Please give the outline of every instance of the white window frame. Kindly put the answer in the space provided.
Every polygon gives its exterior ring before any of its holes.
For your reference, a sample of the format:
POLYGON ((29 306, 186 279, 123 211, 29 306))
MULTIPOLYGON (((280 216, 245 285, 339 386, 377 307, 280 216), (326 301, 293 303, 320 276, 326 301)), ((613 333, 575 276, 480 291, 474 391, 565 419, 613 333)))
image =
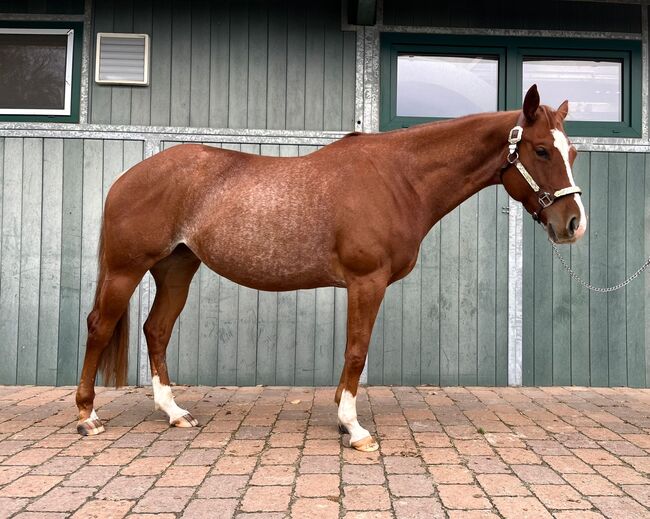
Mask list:
POLYGON ((100 84, 131 85, 148 86, 150 77, 150 43, 148 34, 140 33, 118 33, 98 32, 96 38, 95 65, 95 83, 100 84), (114 38, 133 38, 142 37, 144 40, 144 71, 143 80, 114 80, 100 79, 100 62, 101 40, 103 36, 114 38))
POLYGON ((67 116, 71 115, 72 70, 73 66, 74 38, 74 29, 24 28, 0 28, 0 34, 44 34, 67 35, 66 61, 65 80, 64 108, 60 109, 35 109, 13 108, 0 108, 0 115, 60 115, 67 116))

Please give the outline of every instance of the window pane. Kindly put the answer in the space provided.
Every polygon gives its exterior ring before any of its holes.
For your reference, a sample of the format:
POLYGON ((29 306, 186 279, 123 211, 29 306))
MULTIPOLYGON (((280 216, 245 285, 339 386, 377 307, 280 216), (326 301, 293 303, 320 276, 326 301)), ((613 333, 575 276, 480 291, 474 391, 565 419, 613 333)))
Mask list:
POLYGON ((0 34, 0 109, 65 109, 65 104, 67 35, 25 34, 0 34))
POLYGON ((622 121, 622 63, 609 61, 532 59, 526 58, 523 64, 523 90, 524 94, 532 84, 537 83, 542 103, 556 108, 567 98, 570 103, 568 120, 581 121, 622 121))
POLYGON ((397 99, 396 116, 442 117, 455 117, 479 112, 494 111, 498 110, 498 57, 484 57, 456 56, 399 55, 397 66, 397 99))

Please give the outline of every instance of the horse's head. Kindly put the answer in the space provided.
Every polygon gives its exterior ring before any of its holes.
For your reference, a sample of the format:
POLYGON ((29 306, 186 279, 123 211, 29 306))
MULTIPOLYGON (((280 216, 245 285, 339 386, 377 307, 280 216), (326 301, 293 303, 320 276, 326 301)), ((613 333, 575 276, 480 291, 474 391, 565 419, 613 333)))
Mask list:
POLYGON ((571 167, 577 154, 576 150, 570 143, 564 130, 563 122, 568 112, 568 101, 564 101, 556 111, 540 104, 540 98, 535 84, 526 93, 521 114, 516 127, 509 134, 510 152, 508 159, 508 167, 504 171, 502 178, 504 186, 511 196, 522 203, 526 210, 544 225, 551 240, 557 243, 573 243, 584 234, 587 224, 587 219, 581 199, 579 188, 574 183, 571 167))

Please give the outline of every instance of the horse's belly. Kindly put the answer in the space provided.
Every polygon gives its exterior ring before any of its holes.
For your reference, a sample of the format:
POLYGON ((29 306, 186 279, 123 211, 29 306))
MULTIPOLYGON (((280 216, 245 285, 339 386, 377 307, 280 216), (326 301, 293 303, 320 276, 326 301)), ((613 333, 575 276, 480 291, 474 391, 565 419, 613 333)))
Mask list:
POLYGON ((297 236, 288 229, 282 234, 270 233, 261 225, 254 229, 221 228, 206 230, 187 243, 202 261, 212 270, 236 283, 256 289, 278 291, 325 286, 343 286, 343 278, 336 273, 334 253, 329 239, 324 236, 297 236))

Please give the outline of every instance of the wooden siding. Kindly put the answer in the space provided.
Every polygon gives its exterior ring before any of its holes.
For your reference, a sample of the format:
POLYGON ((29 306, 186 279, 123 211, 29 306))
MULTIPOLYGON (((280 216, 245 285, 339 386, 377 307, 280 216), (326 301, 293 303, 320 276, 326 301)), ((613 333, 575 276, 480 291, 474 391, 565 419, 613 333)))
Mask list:
POLYGON ((448 0, 424 3, 417 0, 384 0, 383 24, 389 25, 477 28, 547 30, 594 31, 641 33, 641 6, 616 2, 600 2, 553 0, 541 2, 513 2, 509 0, 448 0))
POLYGON ((193 127, 316 130, 352 130, 354 125, 355 67, 355 32, 341 32, 340 3, 323 0, 308 3, 297 0, 274 2, 271 9, 264 0, 246 0, 211 2, 204 0, 183 1, 179 0, 108 0, 95 3, 94 32, 143 32, 151 35, 151 79, 149 87, 108 86, 91 83, 91 123, 193 127))
MULTIPOLYGON (((524 321, 523 380, 525 385, 647 386, 646 351, 647 302, 650 298, 650 286, 647 273, 623 289, 609 294, 589 292, 571 279, 553 254, 543 229, 527 217, 524 232, 524 321)), ((597 286, 607 286, 617 284, 637 269, 649 255, 650 162, 645 154, 629 153, 584 152, 579 154, 574 167, 574 177, 585 193, 583 198, 589 218, 589 224, 586 236, 572 247, 559 247, 573 269, 584 279, 597 286)))
POLYGON ((448 215, 432 229, 423 242, 417 265, 407 277, 389 287, 375 326, 369 351, 368 382, 374 384, 507 385, 507 335, 508 217, 502 210, 509 202, 503 188, 491 187, 468 200, 448 215))
MULTIPOLYGON (((0 350, 3 360, 0 364, 0 384, 49 384, 68 385, 77 383, 85 347, 86 328, 85 317, 91 305, 96 283, 96 254, 103 198, 116 175, 142 159, 143 143, 139 141, 128 142, 72 139, 0 138, 0 178, 2 182, 1 213, 2 217, 0 259, 0 350)), ((129 383, 137 383, 137 340, 131 343, 129 383)), ((137 318, 132 323, 132 337, 137 337, 137 318)), ((137 308, 133 306, 133 315, 137 316, 137 308)))

